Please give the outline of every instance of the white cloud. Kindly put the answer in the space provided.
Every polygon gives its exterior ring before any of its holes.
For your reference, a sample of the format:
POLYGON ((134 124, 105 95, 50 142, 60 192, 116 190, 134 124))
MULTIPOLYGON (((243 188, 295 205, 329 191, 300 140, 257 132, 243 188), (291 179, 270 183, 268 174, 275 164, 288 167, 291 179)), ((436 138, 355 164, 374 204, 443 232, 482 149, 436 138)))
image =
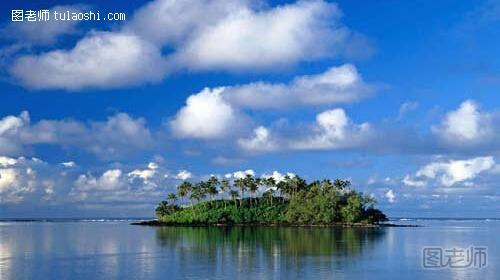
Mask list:
MULTIPOLYGON (((323 73, 316 75, 296 77, 290 84, 270 84, 261 82, 238 86, 219 87, 211 89, 207 88, 196 94, 189 96, 184 107, 180 109, 175 117, 170 123, 173 133, 179 137, 189 138, 212 139, 225 137, 230 133, 234 134, 241 131, 247 118, 242 112, 248 108, 256 109, 285 108, 289 106, 301 106, 322 105, 346 102, 353 102, 363 97, 371 91, 372 87, 363 82, 354 66, 348 64, 337 67, 333 67, 323 73)), ((274 150, 274 143, 269 141, 269 131, 264 127, 260 126, 254 130, 254 137, 240 140, 240 145, 248 150, 274 150)))
POLYGON ((53 200, 55 195, 55 184, 53 181, 49 180, 44 180, 42 183, 43 188, 43 192, 46 194, 43 197, 44 200, 49 201, 53 200))
POLYGON ((147 40, 159 45, 178 46, 195 35, 208 25, 212 25, 225 18, 232 13, 241 9, 246 9, 251 1, 237 0, 228 1, 222 0, 185 0, 181 1, 169 0, 157 0, 150 2, 137 10, 134 14, 132 21, 125 26, 125 30, 133 32, 140 35, 147 40))
POLYGON ((124 113, 119 113, 113 116, 109 117, 106 121, 85 123, 72 120, 41 120, 35 123, 31 122, 28 112, 22 112, 19 117, 13 116, 7 116, 0 120, 0 153, 6 155, 21 155, 27 146, 39 144, 56 144, 66 148, 69 147, 83 149, 96 155, 103 158, 119 158, 138 150, 144 150, 151 146, 153 141, 150 131, 145 126, 145 120, 141 118, 135 119, 124 113))
POLYGON ((242 149, 250 151, 273 151, 279 148, 269 134, 270 133, 268 129, 262 126, 258 126, 254 131, 254 135, 249 138, 242 138, 238 140, 238 144, 242 149))
MULTIPOLYGON (((226 1, 220 0, 185 1, 155 0, 136 10, 131 22, 125 23, 114 31, 90 31, 70 49, 59 49, 37 54, 17 56, 9 71, 14 78, 25 87, 38 90, 49 89, 78 90, 89 89, 109 89, 159 81, 169 72, 186 68, 202 70, 235 70, 274 69, 300 62, 332 57, 341 54, 349 55, 355 49, 359 49, 359 40, 355 40, 356 36, 340 23, 341 12, 335 4, 320 0, 304 1, 273 7, 266 5, 259 1, 245 0, 226 1), (161 54, 164 49, 172 50, 168 55, 161 54)), ((26 25, 33 42, 48 43, 55 41, 58 35, 72 32, 74 22, 61 23, 53 26, 52 21, 39 31, 37 25, 26 25)))
POLYGON ((426 186, 426 182, 425 181, 412 179, 411 176, 407 175, 402 179, 403 184, 412 187, 422 187, 426 186))
POLYGON ((299 106, 326 105, 342 103, 351 103, 360 100, 373 92, 374 87, 365 83, 354 66, 350 64, 346 64, 336 67, 332 67, 322 73, 314 75, 296 77, 293 81, 288 84, 273 84, 261 82, 247 84, 239 86, 225 87, 222 95, 232 104, 236 106, 252 108, 286 108, 292 106, 299 106))
POLYGON ((392 189, 389 189, 385 194, 386 199, 387 197, 388 202, 392 204, 393 203, 395 202, 396 195, 394 193, 392 189))
POLYGON ((78 42, 72 50, 57 50, 37 55, 27 55, 19 57, 15 62, 10 70, 12 74, 20 83, 29 88, 38 89, 54 89, 77 90, 88 88, 113 88, 132 85, 147 82, 156 82, 163 78, 165 71, 165 65, 159 49, 136 35, 116 32, 95 32, 89 34, 78 42))
POLYGON ((4 193, 13 188, 17 182, 16 177, 18 176, 16 170, 11 168, 3 168, 1 169, 0 170, 0 192, 2 195, 2 201, 3 199, 4 193))
POLYGON ((145 184, 150 183, 150 181, 156 174, 159 167, 156 163, 152 162, 151 161, 146 169, 136 169, 128 173, 128 175, 129 181, 133 181, 136 177, 142 179, 145 184))
MULTIPOLYGON (((96 167, 101 171, 78 172, 83 166, 76 169, 69 169, 59 163, 52 165, 36 158, 12 158, 2 156, 0 160, 0 205, 7 204, 13 207, 32 209, 39 207, 45 208, 48 204, 59 207, 64 207, 70 211, 81 208, 98 207, 105 209, 116 207, 134 207, 147 205, 148 210, 153 209, 155 204, 173 190, 178 183, 174 178, 168 179, 164 170, 154 162, 146 163, 147 168, 141 169, 128 169, 124 166, 117 168, 96 167)), ((184 176, 188 176, 186 170, 184 176)))
POLYGON ((32 167, 32 166, 40 163, 36 160, 32 160, 21 158, 16 159, 7 157, 0 157, 0 204, 7 203, 19 203, 24 200, 26 195, 35 191, 37 179, 36 173, 32 167))
POLYGON ((454 160, 433 162, 424 166, 417 171, 414 176, 405 176, 406 180, 402 181, 407 185, 419 185, 421 186, 434 182, 435 185, 449 187, 459 184, 466 186, 470 186, 473 185, 473 180, 480 174, 486 171, 494 169, 495 163, 493 156, 487 156, 485 157, 479 157, 463 160, 454 160))
POLYGON ((22 112, 20 116, 19 117, 13 116, 7 116, 0 120, 0 135, 3 135, 8 133, 12 131, 16 132, 19 128, 23 126, 26 121, 29 117, 29 116, 26 112, 22 112))
POLYGON ((179 171, 175 177, 176 179, 183 180, 187 180, 191 178, 192 178, 192 173, 186 170, 183 170, 179 171))
POLYGON ((61 165, 67 168, 72 168, 76 166, 76 163, 73 161, 70 161, 66 162, 62 162, 61 165))
POLYGON ((123 169, 117 168, 107 170, 97 177, 90 173, 79 175, 77 179, 72 182, 73 186, 65 198, 72 202, 79 202, 78 207, 104 207, 104 205, 113 206, 113 203, 119 203, 119 205, 127 205, 127 207, 135 205, 146 204, 152 207, 160 199, 166 195, 166 189, 172 190, 173 184, 168 186, 165 182, 165 177, 163 173, 158 170, 159 166, 155 163, 149 163, 147 169, 142 170, 137 169, 127 172, 123 169))
POLYGON ((95 177, 91 174, 81 175, 78 178, 75 183, 75 187, 80 191, 87 192, 95 190, 100 191, 106 191, 118 189, 122 183, 120 179, 122 175, 122 170, 118 169, 112 169, 106 171, 99 177, 95 177))
POLYGON ((433 130, 447 142, 454 145, 464 143, 476 143, 485 141, 492 133, 492 129, 490 121, 490 117, 488 114, 479 112, 478 106, 473 100, 466 100, 461 104, 457 110, 448 112, 446 116, 439 127, 434 127, 433 130))
POLYGON ((147 149, 152 145, 153 139, 150 130, 146 127, 146 123, 145 119, 141 118, 134 119, 125 113, 119 113, 110 117, 105 122, 91 122, 88 129, 90 133, 94 133, 91 139, 86 144, 92 153, 112 158, 119 158, 137 151, 147 149))
POLYGON ((18 116, 7 116, 1 119, 0 120, 0 154, 9 155, 19 155, 22 150, 22 145, 18 139, 19 134, 21 130, 29 120, 29 115, 27 112, 23 112, 18 116))
POLYGON ((2 30, 3 35, 9 38, 16 40, 19 44, 28 45, 49 45, 55 43, 59 36, 76 33, 76 25, 80 23, 80 21, 74 21, 70 20, 62 21, 55 21, 52 14, 56 11, 60 13, 68 11, 73 12, 81 12, 88 7, 81 5, 61 5, 49 8, 50 14, 50 19, 46 21, 33 21, 11 22, 2 30))
POLYGON ((17 161, 16 159, 3 156, 0 156, 0 167, 6 167, 14 165, 18 162, 17 161))
POLYGON ((122 170, 118 169, 111 169, 106 171, 99 177, 95 177, 91 174, 84 174, 80 175, 74 183, 73 187, 68 195, 71 200, 78 201, 83 201, 95 196, 100 193, 104 192, 108 192, 117 191, 123 186, 123 181, 121 180, 122 174, 122 170))
POLYGON ((170 122, 170 126, 177 137, 187 137, 205 139, 210 139, 221 138, 227 135, 231 129, 236 127, 238 123, 238 114, 232 106, 221 97, 221 92, 225 89, 221 88, 210 89, 206 88, 202 91, 189 97, 186 101, 186 105, 180 109, 174 119, 170 122))
POLYGON ((190 38, 176 55, 176 59, 179 63, 195 69, 239 69, 272 68, 282 65, 289 65, 299 61, 312 60, 323 57, 331 57, 344 51, 349 34, 348 29, 338 24, 341 13, 335 4, 331 4, 324 1, 300 1, 293 4, 285 5, 266 10, 255 10, 237 5, 235 10, 215 23, 203 27, 190 38))
POLYGON ((316 116, 316 123, 313 129, 314 133, 310 136, 306 136, 305 139, 300 139, 293 141, 290 145, 292 149, 306 150, 315 149, 331 149, 355 147, 362 144, 371 135, 371 128, 368 123, 354 124, 348 117, 343 109, 333 109, 322 112, 316 116))
POLYGON ((310 150, 339 149, 359 147, 365 145, 373 134, 372 128, 369 123, 356 124, 351 121, 343 109, 338 108, 322 112, 317 115, 315 123, 306 127, 297 127, 293 130, 301 133, 286 133, 279 131, 271 131, 270 129, 260 126, 255 129, 253 135, 247 138, 239 138, 238 143, 239 147, 247 151, 259 152, 285 150, 310 150))
POLYGON ((150 162, 148 165, 148 169, 155 170, 159 168, 158 164, 154 162, 150 162))

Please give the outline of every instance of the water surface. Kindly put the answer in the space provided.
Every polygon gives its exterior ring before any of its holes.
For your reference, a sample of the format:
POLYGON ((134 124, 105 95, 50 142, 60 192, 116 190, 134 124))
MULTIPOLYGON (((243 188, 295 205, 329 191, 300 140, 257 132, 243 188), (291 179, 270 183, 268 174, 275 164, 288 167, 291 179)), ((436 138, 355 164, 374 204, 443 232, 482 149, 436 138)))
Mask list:
POLYGON ((130 221, 117 221, 97 220, 75 221, 71 220, 55 221, 0 221, 0 279, 295 279, 299 278, 328 279, 496 279, 500 273, 498 254, 500 250, 500 220, 411 220, 397 222, 424 225, 417 228, 342 229, 322 228, 258 227, 147 227, 129 225, 130 221), (473 245, 488 247, 488 266, 481 269, 422 269, 422 248, 426 246, 453 247, 468 247, 473 245))

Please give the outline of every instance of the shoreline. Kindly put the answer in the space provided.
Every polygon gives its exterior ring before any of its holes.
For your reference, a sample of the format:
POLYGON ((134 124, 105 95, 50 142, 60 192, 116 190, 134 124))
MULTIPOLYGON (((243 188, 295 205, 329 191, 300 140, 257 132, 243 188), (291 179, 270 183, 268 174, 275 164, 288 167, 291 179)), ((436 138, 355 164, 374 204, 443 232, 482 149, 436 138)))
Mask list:
POLYGON ((300 227, 307 228, 305 227, 342 228, 372 228, 395 227, 423 227, 420 225, 399 225, 391 223, 371 224, 366 224, 358 223, 352 224, 340 223, 321 225, 309 225, 287 224, 261 224, 257 223, 251 224, 226 224, 222 223, 210 224, 183 224, 167 223, 161 222, 157 220, 151 220, 147 221, 134 222, 130 225, 148 226, 157 227, 295 227, 299 228, 300 227))

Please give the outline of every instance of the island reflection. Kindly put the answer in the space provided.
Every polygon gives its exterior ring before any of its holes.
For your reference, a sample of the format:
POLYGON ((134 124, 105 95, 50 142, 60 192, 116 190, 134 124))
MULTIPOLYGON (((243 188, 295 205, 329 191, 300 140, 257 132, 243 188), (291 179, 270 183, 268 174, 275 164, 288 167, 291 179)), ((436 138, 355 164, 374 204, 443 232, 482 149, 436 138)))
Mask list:
POLYGON ((231 270, 240 268, 244 270, 250 267, 260 267, 265 271, 281 269, 287 270, 295 268, 299 270, 304 266, 319 262, 323 263, 327 262, 334 266, 337 260, 355 259, 363 253, 373 249, 378 242, 383 239, 386 230, 382 228, 338 228, 316 227, 309 228, 305 227, 159 227, 156 232, 158 242, 163 249, 173 252, 181 259, 190 258, 194 261, 202 259, 208 265, 231 267, 231 270))

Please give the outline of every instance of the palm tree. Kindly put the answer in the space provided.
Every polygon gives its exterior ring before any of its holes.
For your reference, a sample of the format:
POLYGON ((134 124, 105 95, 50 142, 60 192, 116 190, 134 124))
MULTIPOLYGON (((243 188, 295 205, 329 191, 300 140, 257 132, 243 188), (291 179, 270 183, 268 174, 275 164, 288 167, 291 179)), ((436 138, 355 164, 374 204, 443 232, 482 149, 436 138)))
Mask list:
POLYGON ((270 195, 270 202, 272 206, 272 200, 275 193, 275 190, 277 186, 275 179, 272 177, 267 177, 269 178, 265 178, 261 179, 262 184, 263 184, 268 187, 266 193, 270 191, 271 192, 266 195, 270 195))
POLYGON ((298 176, 288 177, 290 176, 285 176, 286 187, 286 191, 289 197, 291 198, 298 192, 307 188, 307 184, 305 180, 304 180, 298 176))
POLYGON ((169 206, 167 201, 161 201, 157 208, 155 209, 156 215, 159 219, 163 216, 167 214, 168 214, 168 212, 169 206))
POLYGON ((175 193, 169 193, 167 198, 168 202, 169 200, 171 204, 175 204, 175 203, 177 199, 177 197, 175 193))
POLYGON ((249 190, 251 194, 251 198, 250 200, 252 207, 252 200, 256 199, 255 198, 254 196, 258 189, 258 184, 254 177, 250 174, 247 174, 244 179, 245 189, 249 190))
POLYGON ((236 199, 240 196, 239 195, 238 191, 234 190, 231 190, 229 194, 230 194, 231 198, 232 198, 235 205, 237 207, 236 199))
POLYGON ((194 201, 199 202, 201 201, 206 197, 205 186, 205 182, 202 181, 202 182, 197 183, 194 185, 192 189, 190 198, 196 200, 194 201))
POLYGON ((268 199, 270 203, 271 207, 273 204, 273 197, 275 192, 274 189, 270 188, 265 192, 264 192, 262 196, 268 199))
POLYGON ((215 196, 219 193, 218 192, 217 188, 220 184, 220 183, 217 177, 213 176, 210 176, 212 177, 208 180, 206 185, 207 191, 211 198, 212 201, 214 197, 215 196))
POLYGON ((221 186, 220 187, 222 193, 224 204, 224 208, 226 208, 226 200, 224 198, 224 193, 229 192, 231 188, 229 180, 225 179, 222 179, 220 183, 221 186))
POLYGON ((237 178, 234 182, 235 186, 239 189, 241 194, 240 197, 241 197, 240 202, 240 206, 242 205, 242 201, 244 197, 244 193, 246 189, 246 183, 244 179, 245 178, 237 178))
POLYGON ((324 189, 329 189, 333 187, 331 180, 327 179, 323 179, 320 184, 322 185, 320 186, 324 189))
POLYGON ((218 191, 216 187, 217 186, 212 185, 208 185, 206 190, 208 195, 210 196, 210 200, 213 201, 215 196, 217 196, 218 192, 218 191))
POLYGON ((181 203, 182 205, 184 201, 183 200, 188 194, 191 190, 192 189, 192 185, 190 182, 184 181, 182 184, 177 187, 177 193, 178 195, 181 199, 181 203))
POLYGON ((290 198, 292 193, 292 188, 291 179, 289 175, 285 175, 283 180, 282 180, 277 184, 277 188, 278 188, 283 199, 284 202, 285 200, 285 198, 290 198))
POLYGON ((348 180, 335 179, 333 183, 333 186, 337 189, 341 191, 345 190, 351 186, 351 182, 348 180))

